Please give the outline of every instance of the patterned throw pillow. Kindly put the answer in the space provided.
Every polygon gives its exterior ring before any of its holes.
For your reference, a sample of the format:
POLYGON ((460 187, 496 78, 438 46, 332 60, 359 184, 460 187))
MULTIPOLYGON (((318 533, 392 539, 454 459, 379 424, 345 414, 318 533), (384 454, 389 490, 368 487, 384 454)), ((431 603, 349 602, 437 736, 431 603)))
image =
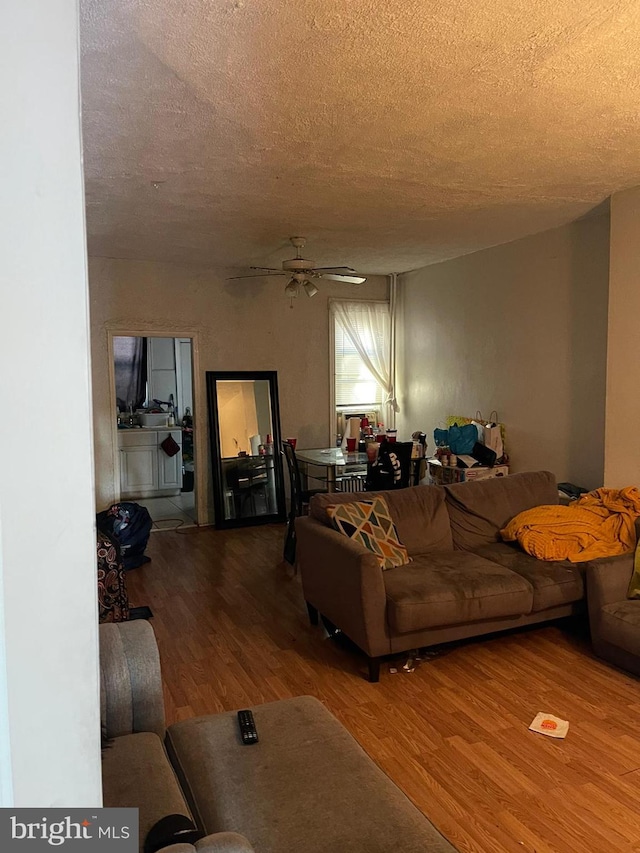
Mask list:
POLYGON ((353 502, 327 506, 326 511, 338 531, 358 542, 378 556, 382 570, 407 565, 410 561, 406 547, 400 543, 386 502, 381 496, 369 501, 353 502))

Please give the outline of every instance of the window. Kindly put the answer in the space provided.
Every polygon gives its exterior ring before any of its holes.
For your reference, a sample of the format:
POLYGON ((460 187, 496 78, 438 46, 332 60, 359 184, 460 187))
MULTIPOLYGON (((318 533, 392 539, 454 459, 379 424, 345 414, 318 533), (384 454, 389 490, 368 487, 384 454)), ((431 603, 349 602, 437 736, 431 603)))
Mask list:
MULTIPOLYGON (((348 334, 336 318, 335 323, 334 382, 336 407, 352 406, 364 406, 378 408, 382 405, 385 395, 382 387, 365 364, 348 334)), ((366 333, 364 343, 368 349, 372 349, 373 343, 370 335, 366 333)), ((383 343, 379 340, 378 345, 383 343)))
POLYGON ((142 337, 116 336, 113 340, 115 371, 115 382, 117 405, 122 412, 126 411, 131 407, 133 411, 145 402, 147 391, 147 339, 142 337))
POLYGON ((388 304, 372 302, 345 302, 335 300, 331 305, 334 327, 333 372, 334 403, 337 410, 348 408, 369 408, 381 410, 393 390, 390 378, 390 317, 388 304))

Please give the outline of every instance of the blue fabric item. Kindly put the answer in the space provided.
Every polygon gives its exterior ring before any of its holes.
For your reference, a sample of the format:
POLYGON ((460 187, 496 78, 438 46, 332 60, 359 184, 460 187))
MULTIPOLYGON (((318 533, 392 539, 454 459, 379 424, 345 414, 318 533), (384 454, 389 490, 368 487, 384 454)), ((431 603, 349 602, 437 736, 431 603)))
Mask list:
POLYGON ((468 424, 461 426, 455 424, 449 428, 449 445, 451 452, 457 455, 462 455, 471 454, 475 445, 478 440, 478 432, 475 424, 468 424))
POLYGON ((434 440, 436 447, 448 446, 449 442, 449 430, 436 428, 434 431, 434 440))

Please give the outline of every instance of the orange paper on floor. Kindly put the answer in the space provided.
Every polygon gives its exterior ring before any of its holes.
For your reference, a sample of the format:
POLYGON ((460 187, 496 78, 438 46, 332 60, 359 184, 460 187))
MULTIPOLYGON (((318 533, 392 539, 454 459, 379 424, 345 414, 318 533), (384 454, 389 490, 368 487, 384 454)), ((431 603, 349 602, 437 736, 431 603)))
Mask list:
POLYGON ((530 730, 555 738, 565 738, 568 732, 569 722, 556 717, 553 715, 541 712, 538 713, 529 727, 530 730))

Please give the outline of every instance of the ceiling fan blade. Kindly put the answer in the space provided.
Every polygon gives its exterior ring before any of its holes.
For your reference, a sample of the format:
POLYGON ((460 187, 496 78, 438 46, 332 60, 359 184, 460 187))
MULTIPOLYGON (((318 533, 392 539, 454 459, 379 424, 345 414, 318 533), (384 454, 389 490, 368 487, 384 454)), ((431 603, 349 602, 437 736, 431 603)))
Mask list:
POLYGON ((228 277, 227 280, 232 280, 254 278, 260 277, 263 278, 268 277, 271 275, 282 275, 285 273, 279 272, 271 273, 265 272, 263 273, 257 273, 253 274, 236 276, 232 277, 228 277))
POLYGON ((253 270, 260 270, 266 273, 277 274, 283 275, 288 274, 281 269, 270 268, 266 268, 258 266, 250 266, 249 268, 253 270))
POLYGON ((345 266, 339 267, 315 268, 317 272, 332 272, 338 274, 352 274, 357 273, 355 269, 345 266))
POLYGON ((318 277, 325 279, 342 282, 356 284, 360 284, 366 281, 366 277, 357 275, 348 275, 329 273, 320 273, 318 277))

